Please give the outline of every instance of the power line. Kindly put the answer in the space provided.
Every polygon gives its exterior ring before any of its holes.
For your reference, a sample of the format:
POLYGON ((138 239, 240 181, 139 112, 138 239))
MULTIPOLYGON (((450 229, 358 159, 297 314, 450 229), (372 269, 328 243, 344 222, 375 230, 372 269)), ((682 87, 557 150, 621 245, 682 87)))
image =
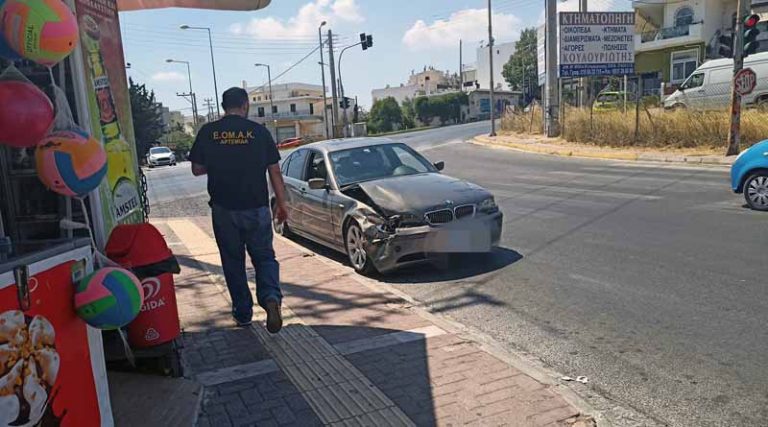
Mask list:
MULTIPOLYGON (((273 83, 280 78, 292 70, 303 62, 320 49, 319 45, 311 51, 302 58, 293 64, 281 73, 271 79, 272 83, 273 83)), ((266 87, 268 83, 259 87, 258 90, 262 90, 266 87)))

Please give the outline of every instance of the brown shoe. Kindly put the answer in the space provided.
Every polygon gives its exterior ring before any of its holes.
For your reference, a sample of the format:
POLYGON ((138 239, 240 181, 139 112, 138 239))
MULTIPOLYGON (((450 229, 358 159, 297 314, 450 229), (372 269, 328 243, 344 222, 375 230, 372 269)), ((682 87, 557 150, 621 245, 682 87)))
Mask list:
POLYGON ((280 304, 274 300, 269 300, 265 305, 265 310, 267 314, 267 319, 266 323, 267 329, 270 333, 274 334, 278 333, 281 329, 283 324, 280 304))

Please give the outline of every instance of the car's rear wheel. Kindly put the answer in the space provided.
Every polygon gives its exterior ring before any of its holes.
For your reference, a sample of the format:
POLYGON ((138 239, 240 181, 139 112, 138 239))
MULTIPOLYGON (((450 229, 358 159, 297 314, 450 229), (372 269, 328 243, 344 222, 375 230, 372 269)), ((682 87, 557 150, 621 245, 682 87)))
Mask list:
POLYGON ((345 241, 348 259, 353 268, 359 273, 366 275, 374 273, 375 269, 365 248, 365 237, 359 225, 354 221, 352 221, 347 228, 345 234, 345 241))
POLYGON ((752 175, 745 181, 743 192, 746 202, 752 209, 760 211, 768 211, 768 173, 764 172, 760 172, 752 175))

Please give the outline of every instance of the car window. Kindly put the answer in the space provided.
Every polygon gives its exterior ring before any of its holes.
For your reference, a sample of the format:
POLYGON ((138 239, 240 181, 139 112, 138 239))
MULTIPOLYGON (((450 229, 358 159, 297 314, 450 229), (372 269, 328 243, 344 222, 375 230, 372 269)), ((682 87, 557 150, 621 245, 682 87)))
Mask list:
POLYGON ((307 182, 311 179, 319 178, 327 181, 327 170, 325 160, 321 152, 312 152, 310 156, 310 160, 308 165, 307 182))
POLYGON ((300 150, 292 155, 291 161, 287 169, 287 176, 294 179, 303 180, 305 162, 308 152, 307 150, 300 150))
POLYGON ((397 176, 431 172, 435 171, 434 167, 420 155, 404 144, 382 144, 384 145, 369 146, 337 151, 330 154, 330 161, 339 187, 359 182, 397 176))
POLYGON ((703 85, 704 81, 705 73, 698 73, 690 76, 688 80, 683 84, 683 88, 688 89, 699 87, 703 85))
POLYGON ((169 148, 165 147, 153 147, 151 148, 150 149, 150 153, 153 154, 166 154, 171 152, 171 150, 169 148))
POLYGON ((283 175, 287 175, 287 173, 291 159, 294 157, 295 153, 293 153, 290 155, 282 162, 281 167, 281 172, 283 175))

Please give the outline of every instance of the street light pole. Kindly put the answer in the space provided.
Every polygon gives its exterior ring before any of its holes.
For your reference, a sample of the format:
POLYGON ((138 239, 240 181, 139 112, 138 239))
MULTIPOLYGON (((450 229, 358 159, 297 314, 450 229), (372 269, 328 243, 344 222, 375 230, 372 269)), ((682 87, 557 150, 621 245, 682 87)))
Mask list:
POLYGON ((326 140, 330 138, 329 132, 327 112, 327 105, 326 84, 324 66, 325 66, 324 61, 323 45, 322 34, 322 27, 328 23, 324 20, 318 28, 318 32, 320 52, 320 65, 322 78, 323 94, 323 116, 326 138, 326 140))
POLYGON ((196 98, 194 94, 193 89, 191 78, 191 67, 189 61, 183 61, 171 59, 167 59, 166 62, 169 63, 174 63, 185 64, 187 68, 188 74, 189 90, 190 98, 192 102, 193 116, 193 122, 196 128, 198 124, 198 112, 197 107, 196 98))
POLYGON ((261 66, 267 68, 268 76, 269 93, 270 103, 270 117, 272 122, 274 135, 275 140, 277 140, 277 133, 276 122, 274 116, 274 107, 272 87, 271 74, 271 70, 269 64, 264 64, 258 63, 254 66, 261 66))
POLYGON ((490 92, 489 90, 490 106, 491 132, 489 136, 493 137, 496 136, 495 121, 494 82, 494 76, 493 55, 494 41, 492 27, 492 9, 491 0, 488 0, 488 22, 489 44, 489 54, 490 76, 490 92))
POLYGON ((213 75, 213 79, 215 92, 216 106, 217 118, 221 117, 220 113, 219 98, 217 84, 216 70, 215 63, 212 41, 211 29, 208 27, 195 27, 186 25, 182 25, 180 28, 184 30, 188 29, 197 30, 205 30, 208 32, 211 60, 213 75))

